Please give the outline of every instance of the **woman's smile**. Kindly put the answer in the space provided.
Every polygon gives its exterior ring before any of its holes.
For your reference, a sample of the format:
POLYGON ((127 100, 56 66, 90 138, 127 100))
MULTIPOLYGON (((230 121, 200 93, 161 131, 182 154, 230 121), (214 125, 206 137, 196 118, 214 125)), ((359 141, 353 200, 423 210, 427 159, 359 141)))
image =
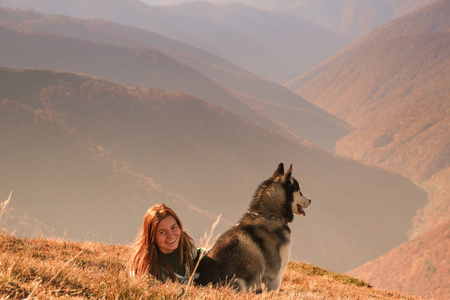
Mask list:
POLYGON ((171 253, 178 248, 179 241, 181 233, 180 227, 176 221, 172 216, 167 216, 166 218, 162 219, 158 226, 156 230, 156 239, 157 245, 160 251, 166 254, 171 253))

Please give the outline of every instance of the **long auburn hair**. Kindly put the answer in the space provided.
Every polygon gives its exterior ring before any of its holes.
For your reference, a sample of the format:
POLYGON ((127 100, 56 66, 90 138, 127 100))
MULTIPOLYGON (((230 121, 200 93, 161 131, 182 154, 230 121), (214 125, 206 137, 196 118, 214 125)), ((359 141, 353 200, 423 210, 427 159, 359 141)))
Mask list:
POLYGON ((182 224, 180 220, 174 211, 163 203, 159 203, 150 208, 146 213, 144 217, 142 228, 137 236, 135 243, 132 247, 132 251, 129 262, 129 268, 132 273, 136 275, 143 275, 149 273, 161 281, 165 281, 162 275, 163 270, 167 272, 172 281, 177 281, 174 271, 157 245, 156 240, 156 230, 162 220, 171 215, 177 222, 181 232, 178 248, 174 251, 178 251, 179 263, 184 263, 191 271, 193 268, 193 259, 191 253, 191 249, 194 245, 193 240, 183 229, 182 224))

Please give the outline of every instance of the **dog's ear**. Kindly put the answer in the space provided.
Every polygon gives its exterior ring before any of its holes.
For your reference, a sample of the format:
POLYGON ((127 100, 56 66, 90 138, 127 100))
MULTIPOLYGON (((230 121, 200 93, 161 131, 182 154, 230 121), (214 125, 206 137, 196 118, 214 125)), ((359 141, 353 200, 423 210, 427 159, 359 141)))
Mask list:
POLYGON ((284 167, 283 163, 280 163, 275 171, 272 176, 272 178, 274 178, 278 176, 282 176, 284 173, 284 167))
POLYGON ((288 170, 283 176, 283 182, 286 182, 291 181, 292 175, 292 164, 291 164, 288 170))

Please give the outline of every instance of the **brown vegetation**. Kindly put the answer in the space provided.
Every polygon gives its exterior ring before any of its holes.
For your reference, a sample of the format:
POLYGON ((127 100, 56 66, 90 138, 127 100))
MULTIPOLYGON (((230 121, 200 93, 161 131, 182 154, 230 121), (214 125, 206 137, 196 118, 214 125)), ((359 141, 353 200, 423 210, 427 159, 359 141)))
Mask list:
POLYGON ((130 247, 126 245, 109 245, 90 242, 76 243, 63 240, 17 238, 9 235, 0 234, 0 297, 10 299, 54 299, 65 298, 88 299, 92 298, 117 299, 153 299, 157 298, 174 299, 268 299, 274 298, 291 299, 357 299, 372 298, 395 299, 421 299, 417 297, 407 296, 396 292, 382 291, 371 288, 367 283, 345 275, 333 273, 315 266, 298 262, 290 262, 284 275, 280 291, 257 295, 249 292, 237 294, 229 288, 185 286, 174 283, 161 284, 154 279, 146 276, 134 278, 129 277, 126 268, 130 247))

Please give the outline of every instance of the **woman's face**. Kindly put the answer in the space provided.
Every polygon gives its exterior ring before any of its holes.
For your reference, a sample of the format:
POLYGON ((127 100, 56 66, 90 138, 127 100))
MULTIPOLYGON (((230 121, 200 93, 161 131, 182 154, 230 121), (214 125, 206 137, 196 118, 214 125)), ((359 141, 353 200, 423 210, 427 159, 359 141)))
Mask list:
POLYGON ((157 245, 161 252, 166 254, 171 253, 178 248, 179 241, 181 232, 180 228, 174 217, 168 216, 161 220, 156 230, 156 241, 157 245))

